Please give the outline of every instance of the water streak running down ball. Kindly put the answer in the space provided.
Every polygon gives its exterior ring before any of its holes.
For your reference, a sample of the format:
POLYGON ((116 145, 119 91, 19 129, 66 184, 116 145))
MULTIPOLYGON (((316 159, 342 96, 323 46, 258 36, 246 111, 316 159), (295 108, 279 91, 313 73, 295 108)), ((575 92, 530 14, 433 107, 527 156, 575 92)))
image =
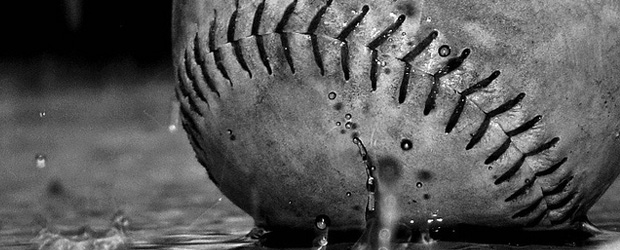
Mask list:
MULTIPOLYGON (((429 231, 436 238, 466 238, 473 228, 512 237, 534 232, 571 232, 588 235, 587 212, 620 173, 620 87, 619 4, 611 0, 594 4, 586 1, 554 2, 420 1, 266 0, 204 1, 177 0, 174 4, 173 31, 174 59, 178 81, 175 90, 180 104, 181 120, 200 163, 206 168, 210 178, 228 198, 251 215, 259 227, 275 232, 315 232, 317 215, 329 217, 329 241, 365 231, 360 241, 381 244, 383 238, 412 240, 419 233, 429 231)), ((315 247, 327 242, 327 232, 315 240, 315 247)))

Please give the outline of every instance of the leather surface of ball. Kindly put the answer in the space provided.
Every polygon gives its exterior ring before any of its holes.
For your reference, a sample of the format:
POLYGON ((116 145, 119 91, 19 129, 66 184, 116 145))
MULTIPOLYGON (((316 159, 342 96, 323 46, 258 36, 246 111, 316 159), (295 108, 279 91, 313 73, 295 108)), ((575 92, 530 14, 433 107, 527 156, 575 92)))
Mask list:
POLYGON ((206 169, 211 179, 228 198, 255 218, 256 224, 267 229, 312 229, 316 215, 327 215, 331 220, 330 230, 363 230, 368 197, 366 167, 352 138, 358 138, 366 148, 380 185, 394 195, 392 207, 400 220, 421 228, 429 218, 440 217, 443 226, 469 225, 544 230, 571 229, 585 220, 585 214, 620 173, 620 52, 620 6, 617 1, 527 1, 301 0, 176 0, 173 12, 173 55, 178 81, 175 91, 181 103, 182 121, 199 161, 206 169))

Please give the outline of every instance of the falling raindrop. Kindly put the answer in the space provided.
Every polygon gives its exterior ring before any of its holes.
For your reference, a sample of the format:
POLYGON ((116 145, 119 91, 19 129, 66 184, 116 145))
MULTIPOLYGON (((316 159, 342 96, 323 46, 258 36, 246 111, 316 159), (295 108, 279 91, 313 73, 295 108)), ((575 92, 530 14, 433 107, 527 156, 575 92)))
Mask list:
POLYGON ((412 147, 412 141, 408 139, 403 139, 401 142, 401 149, 406 151, 411 149, 412 147))
POLYGON ((336 98, 337 94, 334 92, 330 92, 328 95, 329 100, 334 100, 336 98))
POLYGON ((345 119, 350 120, 352 117, 352 115, 350 114, 346 114, 345 117, 345 119))
POLYGON ((47 167, 46 166, 46 162, 47 160, 45 155, 43 154, 37 154, 35 155, 35 159, 36 167, 40 169, 47 167))
POLYGON ((315 220, 315 224, 316 228, 320 230, 324 230, 328 229, 330 222, 330 220, 328 216, 324 215, 318 215, 315 220))
POLYGON ((417 182, 416 186, 417 188, 421 188, 423 185, 423 183, 421 182, 417 182))
POLYGON ((438 54, 442 57, 446 57, 450 55, 451 51, 450 47, 447 45, 443 45, 439 47, 438 54))
POLYGON ((168 129, 170 133, 175 133, 178 129, 179 120, 180 108, 180 102, 176 100, 172 100, 174 101, 171 101, 169 121, 169 124, 168 129))

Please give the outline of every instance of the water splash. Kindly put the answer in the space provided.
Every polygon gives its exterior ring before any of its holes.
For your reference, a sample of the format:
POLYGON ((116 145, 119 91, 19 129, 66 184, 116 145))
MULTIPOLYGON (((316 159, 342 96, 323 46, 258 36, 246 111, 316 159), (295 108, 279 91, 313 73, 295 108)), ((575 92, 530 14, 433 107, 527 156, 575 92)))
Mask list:
POLYGON ((314 250, 326 250, 327 248, 328 240, 328 236, 329 226, 331 222, 329 217, 325 215, 320 215, 315 218, 315 235, 314 239, 312 243, 313 247, 311 248, 314 250))
POLYGON ((37 246, 37 249, 73 249, 96 250, 109 250, 128 249, 130 245, 130 241, 126 234, 127 229, 129 225, 129 220, 123 215, 122 211, 118 211, 111 220, 109 228, 102 231, 98 231, 94 230, 88 225, 83 226, 77 230, 62 230, 47 226, 40 231, 36 238, 32 240, 33 244, 37 246))

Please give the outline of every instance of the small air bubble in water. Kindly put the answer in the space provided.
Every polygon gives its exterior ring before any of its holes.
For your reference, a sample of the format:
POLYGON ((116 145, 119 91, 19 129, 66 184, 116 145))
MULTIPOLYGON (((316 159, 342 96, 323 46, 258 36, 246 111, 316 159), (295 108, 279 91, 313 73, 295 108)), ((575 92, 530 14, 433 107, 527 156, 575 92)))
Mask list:
POLYGON ((176 100, 172 100, 171 103, 170 113, 168 130, 172 133, 176 132, 178 129, 179 120, 180 106, 180 102, 176 100))
POLYGON ((341 126, 341 122, 336 122, 336 126, 341 126))
POLYGON ((353 125, 351 122, 348 122, 345 124, 345 128, 350 129, 352 129, 353 125))
POLYGON ((46 167, 46 156, 43 154, 37 154, 35 155, 35 159, 36 167, 40 169, 41 169, 46 167))
POLYGON ((346 196, 349 197, 353 194, 350 192, 346 192, 346 196))
POLYGON ((352 117, 352 115, 350 114, 346 114, 345 117, 345 119, 350 120, 352 117))
POLYGON ((423 183, 421 182, 417 182, 416 186, 417 188, 421 188, 423 185, 423 183))
POLYGON ((320 230, 324 230, 327 229, 330 223, 330 220, 328 216, 324 215, 318 215, 315 220, 315 224, 316 228, 320 230))
POLYGON ((330 92, 328 95, 328 99, 330 100, 334 100, 336 98, 337 94, 334 92, 330 92))
POLYGON ((46 111, 41 111, 40 113, 39 111, 39 116, 42 118, 46 116, 46 111))

